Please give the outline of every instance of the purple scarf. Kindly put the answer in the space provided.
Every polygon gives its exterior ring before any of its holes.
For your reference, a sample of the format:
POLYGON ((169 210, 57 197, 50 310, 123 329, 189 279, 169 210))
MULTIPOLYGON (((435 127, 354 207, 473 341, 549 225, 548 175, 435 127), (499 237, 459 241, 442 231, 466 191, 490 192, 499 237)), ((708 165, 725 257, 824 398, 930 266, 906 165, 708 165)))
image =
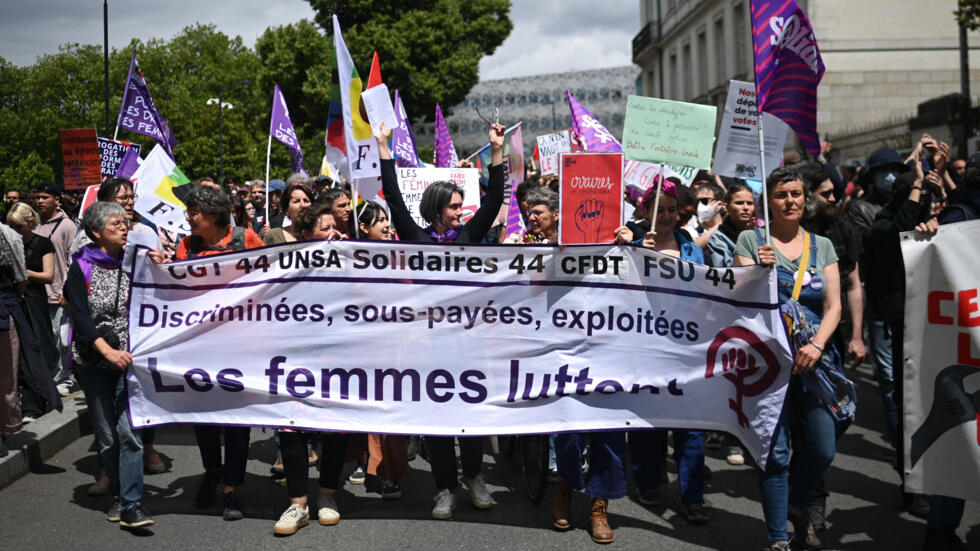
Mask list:
POLYGON ((459 234, 459 229, 450 229, 441 234, 437 233, 433 226, 429 225, 426 229, 429 235, 438 243, 453 242, 456 240, 459 234))
POLYGON ((122 254, 119 259, 114 259, 93 243, 86 245, 81 248, 71 257, 78 263, 87 283, 91 283, 93 265, 97 265, 104 268, 120 268, 122 261, 122 254))

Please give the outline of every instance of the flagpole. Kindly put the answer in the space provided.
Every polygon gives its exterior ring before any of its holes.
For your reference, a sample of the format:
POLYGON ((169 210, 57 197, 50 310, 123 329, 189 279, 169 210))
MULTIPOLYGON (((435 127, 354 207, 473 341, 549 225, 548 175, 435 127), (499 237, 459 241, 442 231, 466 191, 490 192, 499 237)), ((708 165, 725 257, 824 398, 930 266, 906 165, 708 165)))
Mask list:
POLYGON ((759 109, 757 117, 759 132, 760 167, 762 178, 762 191, 761 191, 763 207, 763 212, 765 227, 766 240, 767 244, 772 244, 771 238, 768 208, 767 187, 766 183, 767 175, 765 163, 764 128, 763 127, 763 114, 759 109))
POLYGON ((355 238, 358 239, 360 238, 359 231, 359 224, 357 212, 358 195, 358 189, 355 181, 355 186, 352 186, 354 196, 353 199, 352 215, 354 216, 353 224, 355 232, 355 238))
POLYGON ((130 86, 130 80, 135 62, 135 56, 136 48, 134 47, 131 57, 131 61, 125 82, 124 90, 119 115, 118 115, 113 137, 113 141, 117 139, 118 133, 119 122, 126 104, 130 86))
POLYGON ((268 139, 267 152, 265 187, 266 200, 265 203, 265 224, 269 225, 269 213, 270 191, 269 187, 270 167, 271 146, 272 138, 271 133, 268 139))
POLYGON ((651 216, 651 231, 656 237, 656 221, 663 184, 664 164, 660 162, 659 167, 659 176, 656 190, 653 210, 651 216))

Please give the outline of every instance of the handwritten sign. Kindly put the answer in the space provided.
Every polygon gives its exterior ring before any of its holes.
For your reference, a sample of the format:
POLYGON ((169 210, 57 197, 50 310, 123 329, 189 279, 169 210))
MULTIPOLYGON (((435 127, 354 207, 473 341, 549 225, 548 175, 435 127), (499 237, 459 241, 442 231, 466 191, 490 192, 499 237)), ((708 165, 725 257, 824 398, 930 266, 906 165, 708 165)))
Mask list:
POLYGON ((623 158, 621 153, 569 153, 559 155, 560 164, 559 177, 560 183, 559 244, 600 244, 614 242, 614 230, 620 225, 622 216, 622 192, 623 158))
MULTIPOLYGON (((712 172, 724 176, 749 179, 762 180, 768 175, 761 174, 758 135, 758 113, 755 87, 753 83, 732 80, 730 85, 713 164, 712 172)), ((789 126, 773 114, 763 112, 765 159, 767 173, 779 167, 789 130, 789 126)))
POLYGON ((99 184, 101 180, 101 174, 99 148, 95 129, 60 129, 60 133, 62 148, 65 190, 83 189, 89 185, 99 184))
POLYGON ((464 225, 479 209, 480 204, 479 181, 480 173, 479 169, 471 168, 399 168, 398 170, 398 181, 404 202, 416 223, 423 227, 427 226, 428 222, 424 221, 419 209, 423 192, 433 183, 439 181, 450 181, 462 187, 464 192, 461 221, 464 225))
POLYGON ((558 170, 558 157, 560 153, 567 153, 573 151, 569 137, 569 130, 559 132, 536 137, 541 165, 541 175, 557 174, 558 170))
POLYGON ((717 107, 629 95, 627 104, 623 135, 623 152, 628 160, 655 162, 704 169, 710 168, 717 107))

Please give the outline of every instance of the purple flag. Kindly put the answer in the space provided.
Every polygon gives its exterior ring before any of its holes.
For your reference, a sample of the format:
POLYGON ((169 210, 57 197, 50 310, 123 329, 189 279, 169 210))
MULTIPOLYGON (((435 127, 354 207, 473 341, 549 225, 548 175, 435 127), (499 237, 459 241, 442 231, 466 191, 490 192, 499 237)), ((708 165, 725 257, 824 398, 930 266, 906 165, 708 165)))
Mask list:
POLYGON ((115 174, 115 177, 127 179, 130 179, 139 167, 141 162, 139 155, 139 149, 133 148, 128 148, 120 162, 115 174))
POLYGON ((441 110, 441 106, 437 102, 435 120, 435 163, 437 167, 444 168, 454 168, 458 160, 458 157, 441 110))
POLYGON ((621 145, 611 133, 583 106, 572 95, 569 89, 565 89, 570 107, 574 132, 580 137, 587 152, 598 153, 614 153, 622 151, 621 145))
POLYGON ((794 0, 767 1, 755 0, 751 2, 754 43, 755 77, 759 111, 772 113, 793 128, 804 147, 815 156, 819 155, 821 147, 817 127, 817 87, 824 73, 825 69, 813 31, 806 15, 794 0))
POLYGON ((120 110, 117 120, 117 126, 133 132, 151 137, 161 144, 170 157, 173 158, 172 147, 177 145, 177 141, 164 118, 160 115, 151 96, 136 59, 136 51, 134 47, 130 66, 120 110))
POLYGON ((303 165, 303 155, 291 121, 284 97, 278 85, 275 84, 270 127, 270 135, 289 147, 292 171, 300 174, 307 175, 303 165))
POLYGON ((392 150, 396 159, 397 166, 402 167, 416 168, 419 167, 419 161, 415 137, 413 132, 409 124, 407 115, 400 97, 399 91, 396 88, 394 109, 398 126, 392 130, 392 150))
POLYGON ((511 235, 525 231, 525 225, 520 210, 516 195, 516 184, 511 190, 506 222, 505 238, 510 237, 511 235))

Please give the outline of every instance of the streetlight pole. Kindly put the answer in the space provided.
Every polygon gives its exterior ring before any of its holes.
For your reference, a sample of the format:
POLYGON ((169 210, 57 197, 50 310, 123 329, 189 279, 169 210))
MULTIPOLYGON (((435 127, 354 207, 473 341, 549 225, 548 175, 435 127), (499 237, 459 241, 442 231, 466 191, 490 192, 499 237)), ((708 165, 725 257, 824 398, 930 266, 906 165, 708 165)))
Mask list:
POLYGON ((251 81, 246 79, 240 82, 220 85, 218 89, 218 94, 217 98, 209 98, 205 104, 210 105, 217 104, 219 109, 218 116, 219 150, 219 185, 224 185, 223 160, 223 111, 225 108, 232 109, 233 105, 229 103, 223 102, 222 98, 225 90, 244 85, 251 84, 251 81))

